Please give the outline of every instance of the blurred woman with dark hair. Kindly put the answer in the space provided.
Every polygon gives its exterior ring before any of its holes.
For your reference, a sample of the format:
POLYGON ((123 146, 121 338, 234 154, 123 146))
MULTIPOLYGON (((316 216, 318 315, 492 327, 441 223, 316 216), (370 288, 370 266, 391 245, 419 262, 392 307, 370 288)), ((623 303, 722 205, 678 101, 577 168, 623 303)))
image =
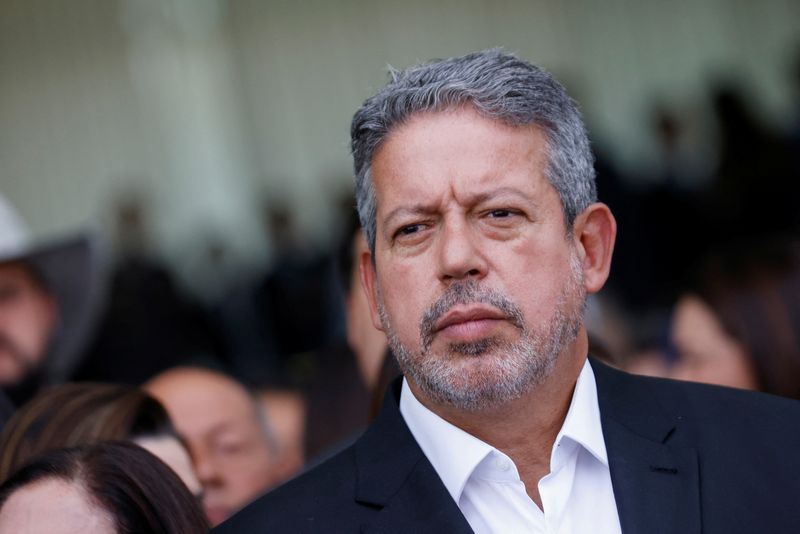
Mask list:
POLYGON ((38 454, 53 449, 114 440, 132 441, 144 447, 167 463, 180 477, 192 493, 200 495, 201 488, 193 469, 187 450, 175 431, 164 407, 155 399, 140 389, 123 385, 88 383, 74 383, 54 387, 39 394, 21 408, 7 424, 0 435, 0 481, 4 480, 14 471, 38 454))
POLYGON ((139 446, 123 442, 106 442, 92 445, 53 450, 39 456, 15 473, 0 486, 0 534, 27 532, 47 532, 53 534, 80 532, 84 534, 196 534, 208 531, 208 525, 198 502, 172 470, 156 457, 139 446))
POLYGON ((690 292, 685 293, 676 305, 673 314, 671 341, 677 358, 669 375, 674 378, 713 383, 755 390, 800 399, 800 243, 793 241, 765 241, 754 244, 738 245, 714 254, 704 264, 690 292))

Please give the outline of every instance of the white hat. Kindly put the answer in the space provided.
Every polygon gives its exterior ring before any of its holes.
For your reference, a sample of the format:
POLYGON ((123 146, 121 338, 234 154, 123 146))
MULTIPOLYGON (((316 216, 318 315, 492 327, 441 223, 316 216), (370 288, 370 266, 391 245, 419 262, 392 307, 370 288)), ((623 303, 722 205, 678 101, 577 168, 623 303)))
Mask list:
POLYGON ((57 382, 67 379, 75 366, 96 318, 103 286, 102 277, 101 245, 97 236, 82 233, 41 243, 32 244, 27 227, 17 213, 0 193, 0 264, 19 260, 31 266, 55 298, 59 311, 58 325, 49 342, 48 358, 44 365, 44 375, 48 381, 57 382))

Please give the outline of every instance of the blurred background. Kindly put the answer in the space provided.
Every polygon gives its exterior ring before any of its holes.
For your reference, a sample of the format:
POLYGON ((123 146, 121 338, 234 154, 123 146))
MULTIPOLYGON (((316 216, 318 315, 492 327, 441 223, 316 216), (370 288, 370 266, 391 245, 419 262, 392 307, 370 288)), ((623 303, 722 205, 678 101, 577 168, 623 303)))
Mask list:
MULTIPOLYGON (((552 71, 581 104, 597 155, 599 194, 619 218, 618 248, 608 289, 589 306, 589 321, 597 352, 620 366, 658 374, 678 361, 674 310, 682 294, 700 294, 729 271, 731 259, 771 257, 779 267, 764 276, 776 283, 792 314, 777 320, 797 356, 798 295, 797 266, 784 253, 798 237, 800 178, 800 5, 796 0, 604 0, 281 1, 269 0, 1 0, 0 5, 0 191, 15 205, 39 238, 90 228, 109 242, 104 284, 107 290, 95 331, 75 378, 139 384, 171 365, 189 361, 220 367, 253 387, 313 391, 320 375, 343 366, 327 347, 346 341, 357 346, 346 326, 353 232, 348 123, 360 103, 387 80, 387 64, 402 68, 422 60, 500 46, 552 71), (755 251, 773 242, 780 253, 755 251)), ((371 389, 379 366, 370 363, 358 371, 371 389)))
POLYGON ((595 145, 631 187, 644 188, 672 180, 678 188, 704 189, 719 166, 720 126, 715 119, 714 96, 722 87, 736 91, 761 129, 786 134, 797 125, 800 42, 800 3, 790 0, 690 0, 671 2, 624 0, 442 1, 426 2, 219 0, 2 0, 0 8, 0 187, 39 235, 98 223, 110 231, 122 197, 143 202, 148 247, 175 269, 181 280, 198 292, 211 291, 204 274, 210 250, 227 269, 271 260, 276 244, 262 232, 264 206, 284 208, 309 248, 326 249, 336 235, 340 205, 333 201, 350 192, 349 121, 359 104, 386 80, 386 64, 402 67, 421 61, 499 45, 553 71, 582 105, 595 145))

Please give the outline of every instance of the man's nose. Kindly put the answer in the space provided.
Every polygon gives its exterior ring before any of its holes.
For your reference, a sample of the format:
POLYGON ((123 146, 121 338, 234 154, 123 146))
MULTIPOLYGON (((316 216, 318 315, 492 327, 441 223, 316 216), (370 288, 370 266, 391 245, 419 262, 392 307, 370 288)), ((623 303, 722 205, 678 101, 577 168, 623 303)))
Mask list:
POLYGON ((480 245, 480 238, 471 227, 468 221, 463 220, 445 222, 439 238, 438 247, 440 279, 446 283, 467 278, 482 278, 486 275, 488 265, 480 245))
POLYGON ((194 468, 198 479, 204 488, 217 486, 221 484, 221 479, 219 469, 218 470, 214 461, 213 461, 204 454, 200 455, 196 455, 194 459, 194 468))

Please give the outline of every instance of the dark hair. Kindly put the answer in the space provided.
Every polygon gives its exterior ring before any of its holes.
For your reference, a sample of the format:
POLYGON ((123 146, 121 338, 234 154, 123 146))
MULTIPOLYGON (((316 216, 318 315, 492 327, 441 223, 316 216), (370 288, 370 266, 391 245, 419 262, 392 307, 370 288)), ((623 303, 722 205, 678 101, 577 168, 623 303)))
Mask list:
POLYGON ((76 447, 51 450, 36 458, 16 472, 0 486, 0 510, 13 492, 30 484, 49 479, 55 479, 74 483, 85 489, 92 501, 104 509, 113 518, 117 532, 121 534, 147 533, 152 534, 193 534, 208 532, 209 527, 200 505, 173 471, 159 459, 139 446, 123 442, 106 442, 76 447))
POLYGON ((742 242, 722 248, 705 260, 694 282, 694 292, 709 305, 729 334, 742 344, 755 371, 759 389, 766 392, 800 399, 800 242, 776 238, 766 240, 742 242))
POLYGON ((132 440, 138 437, 168 435, 177 437, 167 413, 158 401, 140 389, 131 386, 94 383, 74 383, 54 387, 41 393, 24 405, 9 421, 0 435, 0 482, 30 458, 42 452, 55 448, 68 447, 108 440, 132 440))

